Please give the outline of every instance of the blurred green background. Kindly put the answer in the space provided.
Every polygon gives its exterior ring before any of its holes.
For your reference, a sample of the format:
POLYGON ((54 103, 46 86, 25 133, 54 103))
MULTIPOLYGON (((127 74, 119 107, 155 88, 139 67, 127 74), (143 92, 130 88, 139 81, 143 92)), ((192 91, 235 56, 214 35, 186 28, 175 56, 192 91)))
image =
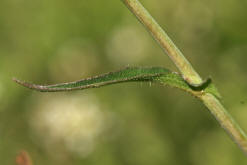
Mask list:
MULTIPOLYGON (((247 160, 245 156, 231 140, 207 110, 198 100, 179 90, 155 85, 133 83, 121 84, 95 89, 64 93, 39 93, 24 88, 12 82, 14 76, 21 79, 43 84, 71 81, 118 69, 128 65, 133 66, 162 66, 177 71, 170 60, 163 52, 142 26, 119 0, 90 0, 0 0, 0 165, 15 165, 15 157, 21 149, 28 151, 32 158, 35 165, 160 165, 168 164, 175 165, 227 165, 246 164, 247 160)), ((163 27, 200 74, 205 78, 211 75, 223 96, 222 102, 243 128, 247 131, 247 69, 246 65, 247 57, 247 23, 246 19, 247 11, 247 1, 234 0, 140 0, 144 5, 163 27)))

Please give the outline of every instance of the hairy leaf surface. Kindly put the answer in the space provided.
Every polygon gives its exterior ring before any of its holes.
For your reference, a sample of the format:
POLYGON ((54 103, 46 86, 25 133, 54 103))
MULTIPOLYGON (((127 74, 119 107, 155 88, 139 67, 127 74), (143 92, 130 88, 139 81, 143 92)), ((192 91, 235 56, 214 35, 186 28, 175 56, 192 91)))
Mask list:
POLYGON ((203 92, 207 92, 212 94, 220 98, 220 96, 217 90, 210 80, 198 87, 194 87, 189 85, 178 73, 172 72, 170 70, 160 67, 128 67, 121 70, 100 75, 72 82, 63 83, 51 85, 38 85, 19 80, 14 78, 13 80, 19 84, 28 88, 39 91, 44 92, 52 92, 65 91, 80 90, 90 88, 96 88, 112 84, 127 82, 151 82, 178 88, 188 92, 196 96, 199 94, 203 94, 203 92))

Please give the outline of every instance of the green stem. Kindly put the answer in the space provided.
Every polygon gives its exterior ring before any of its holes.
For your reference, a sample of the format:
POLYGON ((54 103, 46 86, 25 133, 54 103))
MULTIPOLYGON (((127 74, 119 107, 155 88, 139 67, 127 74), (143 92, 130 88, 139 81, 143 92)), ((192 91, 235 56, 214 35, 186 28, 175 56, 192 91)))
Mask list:
MULTIPOLYGON (((189 84, 193 85, 197 85, 203 83, 201 78, 181 52, 176 46, 165 32, 142 5, 138 0, 122 0, 124 3, 146 28, 165 51, 175 64, 182 74, 184 78, 189 84)), ((247 153, 247 137, 244 132, 233 119, 231 116, 225 109, 218 99, 214 95, 207 93, 198 96, 207 107, 209 110, 215 117, 220 124, 226 131, 230 135, 234 142, 238 144, 239 147, 243 150, 246 155, 247 153)))
POLYGON ((201 78, 198 74, 193 68, 189 61, 185 58, 181 52, 176 46, 165 32, 149 13, 142 5, 138 0, 122 0, 130 10, 139 20, 146 28, 152 35, 154 38, 160 45, 167 54, 172 60, 175 64, 182 74, 185 80, 190 84, 195 85, 203 83, 201 78))
POLYGON ((199 96, 199 97, 209 110, 214 116, 220 124, 226 131, 230 136, 232 139, 247 156, 247 137, 245 133, 240 127, 234 120, 232 117, 223 106, 217 98, 213 95, 209 93, 206 93, 206 94, 199 96))

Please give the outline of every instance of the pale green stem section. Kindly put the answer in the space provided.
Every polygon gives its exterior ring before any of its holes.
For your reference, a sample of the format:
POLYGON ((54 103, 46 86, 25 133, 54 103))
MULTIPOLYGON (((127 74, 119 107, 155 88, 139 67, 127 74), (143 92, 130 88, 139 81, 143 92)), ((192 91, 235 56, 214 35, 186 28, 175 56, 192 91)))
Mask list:
POLYGON ((245 133, 234 120, 232 117, 226 110, 220 102, 216 97, 209 93, 207 93, 200 96, 199 97, 206 106, 215 117, 221 125, 231 137, 238 145, 242 150, 246 155, 247 153, 247 137, 245 133))
POLYGON ((149 13, 142 5, 138 0, 122 0, 131 11, 139 20, 146 28, 152 35, 159 44, 172 60, 175 64, 182 74, 184 79, 190 84, 193 85, 197 85, 202 83, 202 80, 200 76, 195 71, 192 66, 177 47, 176 46, 165 32, 153 18, 149 13))
MULTIPOLYGON (((182 74, 184 78, 188 83, 193 85, 197 85, 202 83, 202 79, 183 55, 169 37, 165 32, 142 5, 138 0, 122 0, 125 4, 146 28, 152 35, 155 39, 167 53, 169 57, 170 57, 182 74)), ((233 119, 231 116, 225 109, 217 98, 211 94, 207 93, 195 95, 200 98, 210 111, 213 114, 220 124, 226 131, 230 135, 234 142, 238 144, 238 146, 242 149, 245 154, 247 154, 247 137, 244 132, 233 119)))

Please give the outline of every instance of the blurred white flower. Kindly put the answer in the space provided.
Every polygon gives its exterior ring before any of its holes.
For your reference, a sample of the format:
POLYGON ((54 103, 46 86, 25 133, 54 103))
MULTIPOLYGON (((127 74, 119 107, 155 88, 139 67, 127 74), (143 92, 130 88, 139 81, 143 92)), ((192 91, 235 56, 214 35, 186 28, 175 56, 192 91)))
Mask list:
POLYGON ((37 106, 37 110, 35 110, 31 120, 31 125, 32 127, 44 141, 44 142, 48 148, 55 145, 61 141, 67 149, 72 152, 75 152, 81 156, 84 157, 91 153, 93 151, 97 138, 105 129, 109 123, 104 121, 109 119, 107 117, 108 115, 100 110, 99 104, 95 98, 91 96, 87 95, 76 95, 71 97, 69 94, 65 96, 53 97, 46 97, 40 100, 40 102, 37 106))

